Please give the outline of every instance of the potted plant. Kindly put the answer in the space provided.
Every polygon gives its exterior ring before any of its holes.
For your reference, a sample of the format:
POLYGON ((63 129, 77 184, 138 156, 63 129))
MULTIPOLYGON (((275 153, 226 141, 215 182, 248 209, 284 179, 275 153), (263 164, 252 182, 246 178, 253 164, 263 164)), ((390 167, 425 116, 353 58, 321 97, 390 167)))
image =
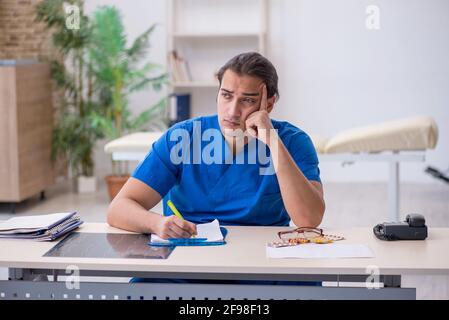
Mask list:
POLYGON ((95 143, 102 133, 93 125, 92 121, 95 105, 93 98, 93 76, 87 54, 91 41, 91 29, 88 17, 83 13, 83 0, 45 0, 37 6, 36 20, 45 23, 47 28, 52 34, 52 43, 56 50, 54 57, 50 62, 53 80, 60 91, 56 112, 56 125, 53 132, 52 151, 53 160, 62 157, 68 161, 76 182, 78 192, 82 193, 95 191, 96 187, 94 172, 93 150, 95 143), (73 29, 68 29, 66 23, 67 15, 64 9, 67 4, 77 6, 79 10, 79 28, 73 29))
MULTIPOLYGON (((167 104, 167 96, 137 115, 133 115, 129 107, 129 96, 134 92, 150 87, 158 92, 167 81, 167 74, 161 72, 162 66, 146 61, 146 54, 149 47, 149 38, 157 25, 153 25, 134 40, 131 45, 127 47, 127 39, 119 10, 112 6, 102 6, 94 12, 92 24, 92 41, 95 45, 91 46, 89 50, 89 58, 95 80, 95 91, 99 101, 99 106, 94 112, 93 121, 94 127, 100 130, 107 139, 115 139, 125 134, 151 126, 166 127, 167 123, 165 108, 167 104)), ((127 163, 116 162, 111 159, 113 170, 112 174, 106 177, 110 198, 113 199, 128 178, 127 163)))

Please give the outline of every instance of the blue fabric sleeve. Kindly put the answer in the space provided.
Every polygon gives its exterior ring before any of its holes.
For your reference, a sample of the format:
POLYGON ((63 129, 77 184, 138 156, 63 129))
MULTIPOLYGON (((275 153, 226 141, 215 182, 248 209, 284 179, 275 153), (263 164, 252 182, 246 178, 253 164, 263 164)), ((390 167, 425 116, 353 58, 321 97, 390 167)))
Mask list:
POLYGON ((179 127, 179 125, 175 125, 175 126, 166 131, 157 141, 153 143, 152 148, 143 161, 141 161, 132 174, 133 177, 143 182, 158 192, 162 198, 164 197, 175 184, 179 175, 181 164, 174 164, 170 159, 170 153, 171 147, 175 142, 169 141, 170 134, 172 130, 179 127))
POLYGON ((318 157, 315 148, 311 139, 305 132, 299 132, 294 134, 291 140, 290 146, 289 150, 292 157, 297 165, 308 180, 317 181, 321 183, 318 157))

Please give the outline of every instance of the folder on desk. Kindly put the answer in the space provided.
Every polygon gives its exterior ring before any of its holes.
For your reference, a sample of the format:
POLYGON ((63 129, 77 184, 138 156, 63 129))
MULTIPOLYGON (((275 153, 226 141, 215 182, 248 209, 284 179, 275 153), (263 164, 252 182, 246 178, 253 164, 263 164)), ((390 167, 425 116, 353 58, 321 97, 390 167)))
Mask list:
POLYGON ((153 233, 151 236, 149 244, 151 246, 211 246, 222 245, 227 244, 225 240, 227 233, 227 229, 223 227, 220 227, 219 223, 217 219, 209 223, 201 224, 197 224, 197 235, 193 238, 177 238, 163 239, 153 233))
POLYGON ((15 217, 0 223, 0 238, 15 239, 28 239, 42 241, 51 241, 61 237, 61 236, 65 235, 79 227, 83 222, 78 215, 76 216, 77 212, 66 212, 62 213, 58 213, 43 215, 35 215, 31 216, 15 217))

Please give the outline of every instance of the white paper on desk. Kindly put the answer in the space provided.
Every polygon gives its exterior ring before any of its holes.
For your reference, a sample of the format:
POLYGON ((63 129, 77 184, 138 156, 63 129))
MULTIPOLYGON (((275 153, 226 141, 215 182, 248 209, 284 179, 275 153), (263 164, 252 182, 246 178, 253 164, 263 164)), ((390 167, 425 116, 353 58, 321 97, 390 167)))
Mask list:
POLYGON ((7 232, 11 230, 11 232, 26 231, 40 230, 48 228, 74 214, 73 212, 65 212, 61 213, 57 213, 42 215, 36 215, 16 217, 11 218, 5 221, 0 223, 0 232, 7 232))
MULTIPOLYGON (((221 241, 223 240, 223 236, 220 229, 219 221, 216 218, 215 220, 209 223, 201 224, 197 224, 197 233, 196 238, 207 238, 207 242, 221 241)), ((151 237, 151 242, 161 242, 159 243, 169 242, 169 240, 163 239, 156 235, 157 234, 152 234, 151 237)))
POLYGON ((335 243, 329 244, 307 244, 276 248, 267 246, 266 254, 268 258, 301 258, 305 259, 314 258, 372 258, 374 255, 370 248, 366 245, 360 244, 339 244, 335 243))

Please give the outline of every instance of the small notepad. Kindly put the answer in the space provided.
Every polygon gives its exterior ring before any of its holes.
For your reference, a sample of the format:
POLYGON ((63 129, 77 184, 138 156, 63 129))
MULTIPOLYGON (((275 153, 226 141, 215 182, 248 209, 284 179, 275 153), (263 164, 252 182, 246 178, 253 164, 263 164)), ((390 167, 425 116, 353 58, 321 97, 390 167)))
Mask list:
POLYGON ((210 223, 200 224, 197 225, 197 235, 193 238, 179 238, 163 239, 156 235, 152 233, 149 245, 154 246, 199 246, 216 245, 220 245, 225 244, 225 237, 227 232, 225 228, 219 226, 219 221, 216 219, 210 223))

